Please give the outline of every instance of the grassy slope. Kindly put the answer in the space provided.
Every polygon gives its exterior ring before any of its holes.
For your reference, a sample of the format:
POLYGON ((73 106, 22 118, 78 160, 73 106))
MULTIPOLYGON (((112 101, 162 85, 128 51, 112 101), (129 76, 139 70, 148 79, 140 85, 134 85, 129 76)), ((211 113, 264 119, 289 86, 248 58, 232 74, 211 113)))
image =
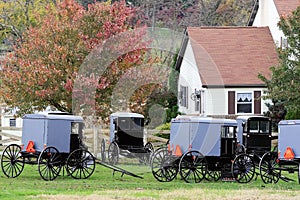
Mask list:
MULTIPOLYGON (((251 183, 247 184, 241 184, 230 182, 210 182, 204 181, 198 184, 188 184, 179 179, 173 181, 168 183, 160 183, 154 179, 149 168, 146 169, 139 166, 135 166, 128 170, 140 172, 145 172, 143 175, 144 179, 139 179, 125 175, 121 178, 121 174, 116 172, 113 177, 112 170, 97 165, 94 173, 89 179, 83 180, 76 180, 66 176, 59 176, 56 180, 48 182, 41 179, 37 170, 37 166, 31 166, 27 165, 19 177, 12 179, 6 178, 0 171, 0 199, 92 199, 278 199, 300 199, 300 186, 297 181, 289 183, 281 181, 275 185, 265 185, 259 178, 251 183)), ((292 177, 296 180, 296 174, 290 174, 287 176, 292 177)))

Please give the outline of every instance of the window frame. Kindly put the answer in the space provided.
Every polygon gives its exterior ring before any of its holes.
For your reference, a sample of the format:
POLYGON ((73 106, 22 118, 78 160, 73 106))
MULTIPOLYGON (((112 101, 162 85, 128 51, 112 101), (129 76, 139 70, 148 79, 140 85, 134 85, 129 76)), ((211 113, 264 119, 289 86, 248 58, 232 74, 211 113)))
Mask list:
POLYGON ((254 92, 252 91, 236 91, 235 94, 235 107, 236 113, 237 115, 242 114, 254 114, 254 92), (239 112, 238 109, 238 104, 249 104, 251 103, 251 112, 239 112), (251 94, 251 102, 242 102, 238 102, 238 95, 240 94, 251 94))

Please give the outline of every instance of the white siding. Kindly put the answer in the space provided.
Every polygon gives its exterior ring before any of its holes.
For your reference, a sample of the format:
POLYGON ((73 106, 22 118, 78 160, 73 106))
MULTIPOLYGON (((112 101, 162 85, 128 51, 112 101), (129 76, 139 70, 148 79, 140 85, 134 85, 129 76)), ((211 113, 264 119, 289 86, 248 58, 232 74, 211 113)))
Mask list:
MULTIPOLYGON (((243 92, 249 92, 254 93, 254 91, 261 91, 262 96, 264 93, 265 88, 229 88, 231 89, 225 88, 217 88, 215 89, 207 89, 205 92, 205 114, 208 115, 228 115, 228 91, 235 91, 236 93, 243 92)), ((267 111, 268 111, 268 109, 265 104, 265 103, 270 101, 262 99, 261 100, 261 114, 262 114, 267 111)), ((252 109, 253 113, 254 111, 254 106, 252 109)), ((237 108, 235 108, 236 112, 237 108)), ((193 113, 188 113, 191 114, 193 113)))
POLYGON ((187 108, 179 105, 179 111, 186 114, 198 114, 195 110, 195 101, 193 101, 190 97, 192 93, 194 93, 195 89, 198 90, 202 87, 202 85, 196 62, 190 41, 189 41, 184 55, 180 70, 180 72, 178 84, 178 88, 179 90, 181 85, 182 86, 188 87, 188 106, 187 108))
POLYGON ((259 3, 259 8, 257 14, 255 18, 252 26, 256 26, 260 27, 264 26, 268 26, 272 35, 274 41, 277 46, 281 46, 280 45, 281 38, 284 38, 284 35, 282 31, 278 29, 277 23, 279 22, 280 18, 280 17, 277 10, 273 0, 260 0, 259 3))
POLYGON ((228 106, 226 105, 228 104, 227 101, 228 97, 227 90, 224 88, 219 88, 217 89, 208 89, 205 94, 206 96, 206 115, 227 115, 228 106))

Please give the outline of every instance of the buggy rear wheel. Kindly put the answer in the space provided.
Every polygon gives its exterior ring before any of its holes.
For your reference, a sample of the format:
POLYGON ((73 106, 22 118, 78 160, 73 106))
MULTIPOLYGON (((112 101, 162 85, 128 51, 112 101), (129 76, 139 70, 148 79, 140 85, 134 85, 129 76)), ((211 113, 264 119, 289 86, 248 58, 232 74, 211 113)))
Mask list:
POLYGON ((74 151, 68 156, 67 161, 66 167, 68 175, 69 175, 76 179, 85 179, 91 176, 93 173, 95 169, 95 159, 93 155, 88 151, 86 150, 78 149, 74 151))
POLYGON ((119 151, 120 151, 117 143, 116 142, 112 142, 112 144, 111 142, 108 148, 108 160, 110 164, 114 165, 118 163, 119 157, 119 151))
POLYGON ((40 154, 38 160, 38 170, 40 175, 43 179, 47 181, 51 181, 55 179, 59 174, 62 166, 62 159, 61 155, 58 150, 54 147, 46 147, 40 154))
POLYGON ((173 180, 177 175, 178 171, 178 158, 171 155, 171 154, 167 149, 168 148, 164 147, 157 149, 153 154, 151 164, 152 173, 155 178, 156 179, 161 182, 169 182, 173 180))
POLYGON ((190 183, 198 183, 202 181, 204 179, 207 172, 207 166, 208 166, 207 162, 205 158, 200 152, 196 151, 189 151, 182 156, 180 160, 179 167, 179 171, 181 176, 185 182, 190 183))
POLYGON ((14 178, 20 175, 24 168, 25 157, 22 157, 21 151, 21 147, 20 146, 15 144, 11 144, 5 148, 2 154, 1 161, 1 167, 4 174, 9 178, 14 178))
POLYGON ((265 184, 272 183, 276 183, 278 182, 281 175, 281 170, 277 161, 278 161, 278 153, 276 152, 266 152, 262 157, 260 161, 259 166, 260 174, 261 178, 265 184))
POLYGON ((237 156, 236 157, 233 162, 231 168, 232 175, 237 182, 242 183, 246 183, 250 182, 253 178, 255 173, 255 165, 253 160, 249 155, 245 154, 241 154, 237 156))

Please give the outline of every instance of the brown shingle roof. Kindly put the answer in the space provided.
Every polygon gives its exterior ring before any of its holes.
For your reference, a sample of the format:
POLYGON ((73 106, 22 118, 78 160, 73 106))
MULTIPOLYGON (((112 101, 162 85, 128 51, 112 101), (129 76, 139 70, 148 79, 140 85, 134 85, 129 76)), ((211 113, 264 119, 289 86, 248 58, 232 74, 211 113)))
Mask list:
POLYGON ((300 0, 274 0, 275 5, 280 16, 284 15, 288 15, 293 12, 292 11, 296 10, 297 7, 300 6, 300 0))
POLYGON ((264 83, 257 77, 259 72, 269 77, 271 73, 269 69, 272 66, 278 64, 278 55, 270 32, 268 27, 188 27, 187 30, 188 35, 191 42, 196 61, 202 82, 204 86, 254 86, 261 85, 264 83))

